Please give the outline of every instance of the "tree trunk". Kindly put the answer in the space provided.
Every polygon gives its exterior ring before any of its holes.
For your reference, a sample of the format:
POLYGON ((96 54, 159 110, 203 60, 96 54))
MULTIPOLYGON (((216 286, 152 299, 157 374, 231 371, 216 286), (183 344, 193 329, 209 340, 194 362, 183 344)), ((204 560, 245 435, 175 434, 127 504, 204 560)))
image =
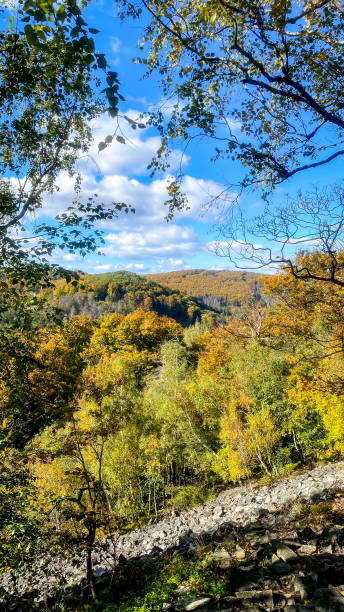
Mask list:
POLYGON ((92 559, 92 555, 93 545, 95 537, 95 529, 93 526, 89 531, 86 552, 86 566, 87 564, 86 575, 87 583, 91 594, 94 601, 98 602, 97 590, 93 570, 92 559))

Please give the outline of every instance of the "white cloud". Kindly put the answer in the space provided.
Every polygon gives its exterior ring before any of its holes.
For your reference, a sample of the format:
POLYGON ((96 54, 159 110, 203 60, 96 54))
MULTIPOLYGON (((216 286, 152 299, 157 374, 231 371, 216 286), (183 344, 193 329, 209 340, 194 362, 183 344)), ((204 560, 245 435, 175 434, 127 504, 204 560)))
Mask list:
MULTIPOLYGON (((99 202, 109 207, 112 202, 124 202, 135 208, 135 214, 126 215, 122 212, 117 219, 101 222, 101 227, 106 230, 115 231, 131 229, 135 225, 138 230, 158 224, 166 225, 165 219, 168 211, 164 203, 168 197, 167 189, 169 178, 157 179, 145 182, 119 174, 109 174, 99 180, 93 175, 83 176, 82 195, 85 200, 97 193, 99 202)), ((212 181, 185 176, 184 186, 190 203, 190 209, 176 212, 175 218, 176 222, 193 219, 205 223, 214 222, 218 214, 216 207, 207 208, 206 203, 223 189, 221 185, 212 181)), ((59 190, 53 194, 46 196, 42 214, 54 216, 67 208, 72 202, 74 198, 74 181, 66 173, 62 173, 58 180, 59 190)))
POLYGON ((199 246, 199 240, 193 230, 190 228, 174 225, 162 226, 162 225, 155 230, 111 233, 105 236, 106 246, 101 249, 104 255, 127 260, 140 258, 145 260, 158 257, 158 258, 165 257, 174 259, 177 255, 192 255, 199 246))
POLYGON ((180 268, 184 264, 184 260, 182 259, 168 258, 167 259, 163 258, 157 260, 157 264, 163 268, 174 269, 180 268))
MULTIPOLYGON (((80 166, 90 172, 97 172, 101 174, 108 174, 123 173, 129 176, 136 175, 148 175, 151 171, 146 169, 161 143, 159 136, 151 135, 151 127, 143 128, 133 129, 130 124, 124 117, 112 118, 107 115, 103 115, 93 122, 92 129, 94 140, 88 160, 84 160, 80 166), (98 144, 111 134, 124 137, 126 141, 123 145, 114 138, 113 142, 100 152, 98 150, 98 144)), ((139 110, 128 110, 125 115, 135 121, 144 125, 147 120, 139 110)), ((176 149, 170 160, 172 170, 178 168, 182 153, 176 149)), ((183 156, 183 165, 188 164, 189 156, 183 156)))
POLYGON ((182 188, 188 198, 189 210, 181 213, 183 217, 190 217, 205 222, 215 222, 221 217, 224 211, 228 209, 237 200, 238 194, 227 190, 224 186, 214 181, 196 178, 186 175, 183 182, 182 188))
MULTIPOLYGON (((95 261, 90 258, 82 263, 96 271, 106 271, 125 268, 140 271, 154 268, 171 270, 189 266, 185 259, 206 251, 206 247, 197 236, 192 226, 193 220, 211 225, 216 221, 223 206, 229 206, 237 194, 227 192, 224 186, 214 181, 186 175, 182 187, 188 198, 189 210, 176 211, 173 223, 166 224, 167 207, 163 204, 169 198, 167 188, 171 177, 167 176, 150 179, 146 167, 160 144, 160 138, 151 134, 151 128, 133 130, 123 118, 119 120, 120 133, 127 139, 125 145, 115 141, 99 154, 98 143, 117 129, 116 120, 104 116, 93 125, 94 141, 89 155, 79 162, 79 168, 82 178, 82 199, 86 200, 96 194, 98 202, 109 208, 113 202, 123 202, 135 208, 135 214, 120 213, 117 219, 101 221, 99 225, 105 231, 105 244, 102 248, 103 261, 95 261), (218 205, 206 206, 211 202, 217 201, 218 205)), ((74 180, 65 171, 57 179, 58 190, 52 194, 46 195, 41 214, 50 217, 65 211, 75 198, 74 180)), ((62 261, 80 263, 80 259, 71 254, 60 255, 62 261)), ((131 110, 126 113, 133 119, 139 119, 139 111, 131 110)), ((172 164, 179 165, 181 151, 175 151, 175 158, 172 164)), ((116 39, 113 47, 119 46, 121 42, 116 39)))
POLYGON ((114 269, 114 266, 111 264, 104 264, 102 265, 96 265, 94 266, 94 270, 100 272, 106 272, 114 269))
POLYGON ((116 36, 112 36, 110 39, 110 45, 112 52, 116 54, 119 50, 122 43, 120 39, 116 36))
POLYGON ((62 254, 62 259, 65 261, 80 261, 80 257, 74 253, 64 253, 66 254, 62 254))

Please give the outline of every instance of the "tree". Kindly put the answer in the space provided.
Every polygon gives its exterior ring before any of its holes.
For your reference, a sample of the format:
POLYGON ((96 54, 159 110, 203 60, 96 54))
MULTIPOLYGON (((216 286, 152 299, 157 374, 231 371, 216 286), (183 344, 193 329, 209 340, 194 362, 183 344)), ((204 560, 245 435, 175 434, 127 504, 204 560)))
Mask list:
POLYGON ((76 171, 76 161, 82 155, 86 155, 91 141, 90 121, 107 109, 114 118, 117 114, 119 97, 117 73, 109 71, 104 55, 96 52, 92 35, 98 32, 89 27, 81 15, 85 5, 72 0, 56 3, 39 0, 32 2, 22 0, 11 12, 2 6, 3 27, 0 32, 0 228, 0 274, 1 294, 0 309, 6 308, 6 297, 13 303, 15 289, 27 284, 32 287, 49 283, 52 275, 63 273, 62 268, 49 264, 49 258, 56 248, 65 249, 83 254, 95 248, 100 239, 100 232, 92 228, 98 219, 111 218, 126 206, 118 203, 105 208, 93 198, 82 201, 80 177, 76 171), (75 199, 65 211, 61 211, 51 225, 34 219, 42 207, 44 195, 57 191, 57 178, 63 172, 75 177, 75 199), (105 78, 108 83, 104 93, 99 93, 100 86, 105 78))
MULTIPOLYGON (((141 48, 149 47, 148 57, 140 61, 147 66, 148 75, 156 69, 160 74, 164 97, 171 100, 171 117, 166 120, 162 109, 152 115, 151 121, 159 127, 163 140, 152 167, 166 167, 165 156, 173 139, 181 138, 189 141, 210 137, 215 142, 214 159, 237 159, 249 170, 239 185, 264 185, 267 191, 296 174, 331 162, 344 154, 343 141, 344 118, 343 109, 344 48, 342 43, 344 31, 344 8, 333 0, 291 2, 270 0, 263 2, 215 0, 186 0, 180 4, 172 0, 142 0, 136 4, 122 0, 123 12, 137 17, 143 12, 150 20, 142 39, 141 48)), ((183 203, 177 183, 171 183, 170 209, 183 203)))
POLYGON ((193 362, 187 349, 174 340, 163 345, 161 352, 161 367, 158 377, 151 379, 144 397, 143 410, 144 418, 142 430, 141 449, 144 458, 143 469, 149 485, 149 505, 152 491, 153 504, 157 512, 157 493, 160 492, 160 498, 165 495, 164 487, 170 495, 181 493, 178 487, 191 485, 193 494, 196 495, 195 485, 199 487, 198 493, 201 494, 200 481, 205 482, 209 476, 211 460, 215 452, 212 447, 216 442, 214 422, 217 409, 216 404, 209 388, 199 380, 192 381, 193 362))
POLYGON ((269 407, 266 406, 260 410, 254 410, 251 400, 243 394, 230 402, 222 418, 220 436, 223 445, 216 458, 214 466, 225 482, 230 480, 235 482, 240 479, 249 477, 257 468, 270 477, 274 473, 278 473, 273 457, 275 448, 281 437, 282 433, 273 422, 269 407))
POLYGON ((1 355, 0 362, 4 380, 3 392, 0 396, 0 420, 6 419, 7 425, 0 437, 7 436, 9 429, 11 433, 8 443, 20 449, 39 431, 57 419, 66 420, 72 413, 72 401, 79 388, 82 370, 85 366, 83 351, 88 346, 92 330, 91 322, 85 317, 77 316, 67 322, 58 330, 39 330, 35 328, 26 335, 20 330, 11 333, 11 347, 2 342, 5 336, 1 333, 0 338, 1 355))
POLYGON ((344 248, 344 189, 342 183, 329 187, 321 188, 315 187, 308 191, 299 191, 296 197, 287 197, 285 204, 273 208, 268 204, 262 213, 248 220, 239 213, 224 223, 220 229, 221 240, 216 243, 215 250, 218 255, 229 259, 238 267, 257 269, 280 266, 289 270, 294 278, 303 281, 313 280, 336 285, 340 287, 344 286, 343 272, 344 268, 343 252, 344 248), (309 256, 305 256, 308 250, 309 256))
POLYGON ((158 357, 157 352, 162 343, 172 339, 180 340, 182 337, 182 329, 180 325, 172 319, 165 316, 159 317, 154 311, 137 310, 125 316, 118 314, 113 314, 105 315, 100 321, 99 326, 95 331, 90 344, 90 355, 94 357, 98 356, 104 353, 114 353, 118 351, 127 351, 132 352, 135 350, 146 355, 147 366, 158 357))
POLYGON ((44 361, 49 350, 40 355, 38 344, 43 337, 39 330, 44 309, 47 326, 55 325, 62 318, 52 306, 44 303, 38 289, 51 285, 57 275, 73 282, 73 274, 52 263, 52 256, 57 248, 85 254, 95 248, 101 239, 101 232, 93 228, 97 220, 111 218, 126 206, 117 202, 106 208, 93 197, 83 201, 81 193, 81 181, 76 168, 76 160, 87 153, 92 138, 90 121, 107 110, 114 117, 118 114, 119 87, 116 73, 109 71, 104 55, 97 53, 92 35, 98 33, 83 20, 85 4, 71 0, 55 3, 43 0, 26 1, 22 0, 10 10, 1 6, 2 25, 0 31, 0 321, 1 364, 12 384, 9 412, 23 436, 22 443, 40 427, 39 419, 53 408, 41 385, 36 385, 30 377, 43 380, 49 369, 44 361), (75 178, 75 197, 50 225, 39 220, 46 195, 58 190, 58 177, 64 173, 75 178), (37 394, 28 391, 33 383, 34 391, 41 388, 41 408, 37 414, 37 394), (99 91, 104 79, 108 86, 103 93, 99 91))
POLYGON ((48 533, 55 519, 56 524, 55 529, 64 545, 70 540, 72 544, 82 543, 85 550, 87 583, 93 598, 97 600, 96 584, 93 572, 92 553, 96 537, 103 533, 102 529, 114 527, 114 517, 111 506, 108 502, 107 487, 104 477, 104 453, 109 437, 116 427, 114 418, 98 404, 83 398, 67 426, 58 430, 47 427, 42 435, 34 440, 31 451, 37 460, 32 462, 32 470, 36 487, 36 497, 32 505, 37 507, 44 516, 48 533))
MULTIPOLYGON (((277 347, 287 347, 291 354, 297 355, 301 358, 320 360, 329 357, 342 354, 344 346, 343 325, 344 289, 340 284, 319 280, 319 276, 329 274, 329 260, 325 255, 317 252, 311 253, 299 253, 293 264, 296 269, 313 272, 309 278, 305 277, 302 281, 294 275, 292 270, 287 266, 272 276, 262 278, 263 290, 269 297, 272 304, 265 321, 264 335, 267 342, 277 347)), ((336 258, 343 257, 342 253, 338 253, 336 258)))

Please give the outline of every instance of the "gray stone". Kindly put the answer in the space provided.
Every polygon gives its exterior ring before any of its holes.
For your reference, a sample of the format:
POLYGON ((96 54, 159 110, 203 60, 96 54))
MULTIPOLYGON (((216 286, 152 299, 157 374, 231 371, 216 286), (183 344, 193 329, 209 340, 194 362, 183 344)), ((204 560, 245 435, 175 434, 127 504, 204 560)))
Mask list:
POLYGON ((238 585, 237 588, 237 592, 246 591, 250 589, 254 589, 258 590, 262 580, 264 573, 261 567, 246 568, 242 567, 239 572, 236 579, 238 585))
POLYGON ((246 555, 245 550, 238 545, 237 545, 234 552, 235 556, 238 560, 242 560, 245 559, 246 555))
MULTIPOLYGON (((195 509, 181 513, 173 511, 153 520, 150 524, 123 535, 114 534, 97 542, 95 548, 96 570, 100 567, 107 571, 112 571, 115 564, 115 552, 127 559, 142 558, 152 551, 159 555, 175 546, 188 535, 188 550, 197 543, 197 539, 206 533, 208 542, 219 528, 229 522, 256 532, 259 544, 265 537, 267 545, 270 539, 260 531, 252 527, 252 522, 275 503, 280 509, 288 508, 301 494, 306 503, 327 499, 332 492, 344 489, 344 462, 319 466, 309 471, 263 487, 257 486, 251 491, 246 487, 236 487, 222 493, 215 499, 195 509)), ((9 609, 8 602, 12 593, 16 593, 14 604, 19 610, 24 600, 42 601, 59 591, 59 597, 63 598, 68 583, 82 586, 85 574, 85 563, 83 553, 73 558, 79 566, 76 571, 73 567, 72 557, 52 556, 43 556, 35 561, 19 575, 9 579, 8 572, 0 575, 0 590, 2 589, 2 604, 4 609, 9 609)), ((343 568, 325 567, 321 577, 326 580, 318 584, 327 584, 335 574, 336 584, 343 584, 343 568)), ((332 529, 329 538, 336 545, 336 552, 341 553, 340 546, 344 545, 344 530, 341 524, 332 529)), ((316 545, 312 540, 318 537, 318 530, 315 526, 314 530, 307 528, 299 534, 300 540, 306 545, 316 545)), ((274 527, 285 523, 287 515, 282 512, 264 520, 266 526, 274 527)), ((251 584, 248 588, 259 588, 256 571, 256 577, 251 576, 251 584)), ((286 568, 287 562, 277 560, 275 565, 286 568)), ((296 547, 287 539, 283 544, 291 549, 296 547)), ((331 554, 331 550, 321 547, 320 551, 324 554, 331 554)), ((293 528, 300 527, 295 520, 293 528)))
POLYGON ((344 608, 344 599, 336 589, 332 587, 327 588, 322 588, 316 590, 311 601, 311 606, 312 604, 314 610, 318 612, 343 612, 344 608))
POLYGON ((215 550, 211 555, 211 556, 218 565, 222 568, 229 568, 232 563, 231 559, 231 555, 228 552, 228 551, 222 548, 222 549, 215 550))
POLYGON ((271 565, 272 569, 279 575, 284 575, 289 574, 292 570, 291 566, 288 563, 284 562, 278 562, 271 565))
POLYGON ((211 599, 208 597, 200 597, 198 598, 186 598, 182 600, 181 600, 175 605, 175 609, 177 610, 190 611, 195 610, 201 608, 211 602, 211 599))
POLYGON ((331 543, 342 543, 344 540, 344 527, 336 525, 335 527, 329 530, 329 536, 331 543))
POLYGON ((293 549, 293 548, 297 549, 301 546, 301 542, 295 537, 295 538, 288 537, 283 539, 283 543, 293 549))
POLYGON ((279 545, 277 548, 277 556, 281 559, 286 563, 298 560, 298 556, 297 555, 292 549, 287 546, 283 545, 279 545))
POLYGON ((260 542, 262 544, 269 544, 271 541, 271 534, 267 533, 265 533, 262 537, 261 535, 260 542))
POLYGON ((316 587, 316 581, 314 577, 310 575, 304 576, 295 576, 293 580, 295 590, 299 593, 302 600, 310 600, 316 587))
POLYGON ((301 552, 299 553, 310 555, 315 553, 317 549, 317 546, 312 544, 305 544, 301 546, 298 552, 301 552))
POLYGON ((236 592, 236 595, 239 599, 250 600, 252 599, 260 602, 270 607, 274 606, 273 605, 273 593, 271 589, 264 590, 258 590, 240 591, 236 592))

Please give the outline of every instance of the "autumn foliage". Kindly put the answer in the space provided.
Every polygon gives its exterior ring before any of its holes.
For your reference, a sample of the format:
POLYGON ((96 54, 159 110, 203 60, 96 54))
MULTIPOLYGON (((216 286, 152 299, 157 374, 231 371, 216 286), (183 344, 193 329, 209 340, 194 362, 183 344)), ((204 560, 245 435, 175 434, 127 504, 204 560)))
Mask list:
MULTIPOLYGON (((27 347, 27 360, 19 352, 2 350, 0 387, 1 439, 1 459, 5 467, 0 476, 2 525, 0 542, 5 566, 21 564, 48 538, 51 546, 81 545, 90 552, 95 538, 171 507, 182 508, 206 499, 221 487, 259 477, 271 478, 311 461, 336 459, 344 454, 343 288, 311 279, 295 280, 290 270, 282 269, 273 276, 260 277, 259 293, 255 292, 221 325, 209 316, 183 328, 175 319, 156 313, 148 295, 140 308, 128 313, 105 313, 95 320, 80 314, 41 327, 34 333, 22 330, 22 347, 27 347), (19 537, 13 526, 13 520, 21 529, 19 537)), ((320 268, 327 264, 317 254, 299 253, 298 262, 320 268)))

